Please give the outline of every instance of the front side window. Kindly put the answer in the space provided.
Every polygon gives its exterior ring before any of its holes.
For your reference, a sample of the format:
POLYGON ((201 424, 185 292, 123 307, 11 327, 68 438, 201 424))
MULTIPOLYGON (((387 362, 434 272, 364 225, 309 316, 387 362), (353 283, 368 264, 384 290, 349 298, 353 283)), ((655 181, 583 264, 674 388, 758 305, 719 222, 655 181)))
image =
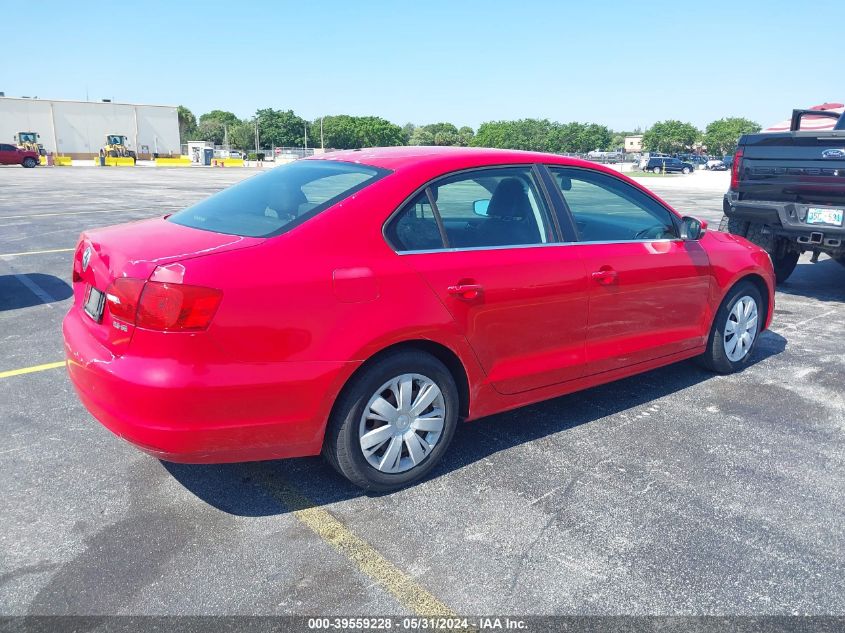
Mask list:
POLYGON ((361 164, 323 160, 302 160, 280 167, 242 182, 168 217, 169 221, 194 228, 228 234, 253 237, 269 237, 283 233, 304 222, 389 173, 387 170, 361 164))
POLYGON ((591 242, 607 242, 665 239, 676 239, 678 235, 671 213, 658 202, 636 188, 614 177, 597 172, 581 169, 549 167, 551 172, 573 217, 580 241, 591 242))
POLYGON ((535 180, 530 165, 525 167, 487 168, 463 172, 434 182, 403 207, 387 227, 385 234, 394 247, 401 251, 516 246, 543 244, 554 240, 547 207, 535 180))

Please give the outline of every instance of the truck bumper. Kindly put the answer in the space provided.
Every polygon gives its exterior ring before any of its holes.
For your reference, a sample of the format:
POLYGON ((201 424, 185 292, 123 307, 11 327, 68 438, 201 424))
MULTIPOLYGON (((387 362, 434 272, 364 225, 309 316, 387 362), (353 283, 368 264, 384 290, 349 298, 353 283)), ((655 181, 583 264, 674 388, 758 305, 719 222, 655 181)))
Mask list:
POLYGON ((808 208, 823 208, 828 205, 752 200, 739 200, 736 192, 730 191, 724 195, 723 209, 726 216, 768 226, 772 234, 795 241, 807 247, 827 251, 839 251, 845 244, 845 226, 837 226, 806 223, 808 208))

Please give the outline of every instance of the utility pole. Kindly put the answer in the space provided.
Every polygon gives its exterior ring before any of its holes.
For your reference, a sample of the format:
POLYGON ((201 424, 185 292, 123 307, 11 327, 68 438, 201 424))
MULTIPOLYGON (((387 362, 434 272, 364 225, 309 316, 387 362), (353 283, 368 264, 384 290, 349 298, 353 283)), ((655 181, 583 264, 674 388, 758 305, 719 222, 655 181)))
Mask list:
POLYGON ((307 123, 304 123, 304 147, 307 151, 308 148, 307 141, 307 123))
POLYGON ((256 117, 254 121, 255 125, 255 150, 257 154, 259 151, 259 135, 258 122, 258 118, 256 117))
POLYGON ((323 126, 323 117, 321 117, 320 122, 320 132, 321 148, 324 152, 325 147, 324 143, 323 126))

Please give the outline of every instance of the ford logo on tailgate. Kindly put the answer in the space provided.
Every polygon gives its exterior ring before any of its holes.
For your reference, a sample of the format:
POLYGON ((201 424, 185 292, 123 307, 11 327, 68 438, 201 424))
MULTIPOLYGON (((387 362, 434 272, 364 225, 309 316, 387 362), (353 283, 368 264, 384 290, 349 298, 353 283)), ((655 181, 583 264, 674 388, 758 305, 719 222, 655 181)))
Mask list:
POLYGON ((833 148, 835 149, 827 149, 822 152, 822 158, 827 159, 845 159, 845 150, 839 149, 833 148))

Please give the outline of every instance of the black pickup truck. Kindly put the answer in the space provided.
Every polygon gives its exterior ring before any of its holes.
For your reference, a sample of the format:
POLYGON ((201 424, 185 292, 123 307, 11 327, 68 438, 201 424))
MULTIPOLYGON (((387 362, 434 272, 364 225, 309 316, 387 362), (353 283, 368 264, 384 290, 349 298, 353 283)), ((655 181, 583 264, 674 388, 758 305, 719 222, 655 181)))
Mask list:
POLYGON ((778 283, 785 281, 793 271, 802 252, 812 252, 814 262, 822 252, 845 264, 845 113, 813 110, 794 110, 789 133, 763 133, 744 135, 739 140, 732 167, 730 188, 724 197, 723 207, 725 216, 719 228, 744 237, 764 248, 771 255, 778 283), (800 131, 802 117, 834 117, 837 121, 832 131, 800 131))

